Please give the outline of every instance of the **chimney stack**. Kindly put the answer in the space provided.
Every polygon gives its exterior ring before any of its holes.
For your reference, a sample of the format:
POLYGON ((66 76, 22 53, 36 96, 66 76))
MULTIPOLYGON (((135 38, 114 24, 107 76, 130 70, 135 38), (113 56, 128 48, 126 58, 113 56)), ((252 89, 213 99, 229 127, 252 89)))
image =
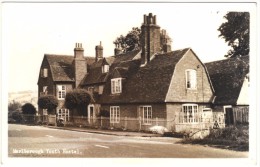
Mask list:
POLYGON ((172 42, 170 37, 168 35, 166 31, 167 30, 162 29, 161 32, 161 38, 160 36, 162 51, 165 53, 172 51, 171 48, 171 42, 172 42))
POLYGON ((96 55, 95 60, 96 62, 101 59, 103 58, 103 47, 101 42, 100 40, 100 45, 98 45, 95 47, 96 55))
POLYGON ((85 58, 84 57, 84 50, 82 46, 82 43, 76 43, 76 45, 74 49, 74 57, 73 64, 74 72, 75 84, 75 88, 78 88, 80 84, 86 75, 87 73, 87 63, 85 58))
POLYGON ((115 44, 114 55, 118 55, 122 53, 122 50, 120 46, 118 45, 120 44, 115 44))
POLYGON ((141 27, 141 40, 142 50, 141 57, 142 65, 143 65, 149 62, 151 57, 155 54, 158 53, 160 53, 161 49, 160 42, 160 26, 157 25, 156 15, 153 16, 152 12, 151 14, 150 12, 148 16, 144 15, 144 21, 141 27))

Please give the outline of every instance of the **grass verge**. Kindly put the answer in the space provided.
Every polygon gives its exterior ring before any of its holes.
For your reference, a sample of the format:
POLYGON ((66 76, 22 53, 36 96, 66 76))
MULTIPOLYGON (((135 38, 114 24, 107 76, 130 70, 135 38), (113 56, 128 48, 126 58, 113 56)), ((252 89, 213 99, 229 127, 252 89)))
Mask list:
POLYGON ((180 143, 185 144, 197 144, 206 145, 214 147, 228 149, 238 151, 249 151, 249 129, 248 125, 237 125, 235 126, 231 126, 221 129, 212 129, 210 132, 209 136, 208 136, 203 139, 193 139, 187 138, 180 141, 180 143))

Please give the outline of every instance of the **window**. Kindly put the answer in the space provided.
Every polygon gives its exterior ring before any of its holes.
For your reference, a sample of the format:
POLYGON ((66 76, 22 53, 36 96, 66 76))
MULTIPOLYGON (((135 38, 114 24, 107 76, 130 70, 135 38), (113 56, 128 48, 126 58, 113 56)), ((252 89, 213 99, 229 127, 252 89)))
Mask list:
POLYGON ((109 70, 109 65, 103 65, 102 68, 102 73, 107 73, 109 70))
POLYGON ((66 86, 64 85, 59 85, 57 86, 58 90, 57 93, 58 91, 58 96, 57 94, 58 99, 64 99, 66 94, 66 86))
POLYGON ((122 91, 122 81, 121 83, 122 78, 114 78, 116 79, 111 79, 111 92, 112 94, 121 93, 122 91))
POLYGON ((46 94, 47 94, 48 91, 47 90, 48 86, 43 86, 43 93, 46 94))
POLYGON ((185 104, 183 105, 182 106, 182 110, 180 114, 180 123, 189 123, 198 122, 199 120, 198 109, 198 105, 196 104, 185 104))
POLYGON ((152 120, 152 107, 150 106, 142 106, 141 105, 140 110, 143 115, 143 124, 145 124, 150 125, 152 120))
POLYGON ((45 68, 41 70, 41 76, 44 78, 48 77, 48 70, 49 69, 45 68))
POLYGON ((110 123, 119 123, 120 119, 120 110, 119 106, 111 106, 110 109, 110 123))
POLYGON ((190 70, 186 70, 186 88, 189 89, 196 89, 197 80, 196 71, 197 70, 188 69, 190 70))
POLYGON ((58 109, 57 118, 60 119, 62 118, 65 122, 69 121, 69 110, 67 109, 61 108, 63 109, 58 109))

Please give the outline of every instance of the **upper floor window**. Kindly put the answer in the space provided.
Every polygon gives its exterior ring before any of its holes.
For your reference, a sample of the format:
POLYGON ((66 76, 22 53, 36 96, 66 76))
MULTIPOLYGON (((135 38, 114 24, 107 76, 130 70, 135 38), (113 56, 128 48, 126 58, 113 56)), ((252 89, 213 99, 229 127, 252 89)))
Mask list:
POLYGON ((58 99, 65 99, 66 93, 66 86, 64 85, 58 85, 57 87, 58 91, 57 89, 57 95, 58 99))
POLYGON ((41 68, 41 77, 45 78, 48 77, 48 69, 47 68, 43 68, 42 70, 41 68))
POLYGON ((102 68, 102 73, 107 73, 109 70, 109 65, 103 65, 102 68))
POLYGON ((195 70, 190 69, 186 70, 186 88, 189 89, 196 89, 197 87, 196 88, 197 82, 197 77, 196 70, 195 70))
POLYGON ((121 93, 122 91, 122 78, 114 78, 116 79, 111 79, 111 92, 112 94, 121 93))

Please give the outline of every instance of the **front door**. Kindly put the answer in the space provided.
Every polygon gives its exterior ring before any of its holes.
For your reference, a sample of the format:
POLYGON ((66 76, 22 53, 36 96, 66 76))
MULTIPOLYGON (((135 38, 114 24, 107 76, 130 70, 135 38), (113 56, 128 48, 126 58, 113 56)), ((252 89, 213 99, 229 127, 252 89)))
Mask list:
POLYGON ((234 123, 233 113, 233 109, 231 108, 225 108, 225 122, 226 126, 233 125, 234 123))
POLYGON ((88 108, 88 120, 89 124, 93 124, 94 114, 94 105, 89 105, 88 108))

